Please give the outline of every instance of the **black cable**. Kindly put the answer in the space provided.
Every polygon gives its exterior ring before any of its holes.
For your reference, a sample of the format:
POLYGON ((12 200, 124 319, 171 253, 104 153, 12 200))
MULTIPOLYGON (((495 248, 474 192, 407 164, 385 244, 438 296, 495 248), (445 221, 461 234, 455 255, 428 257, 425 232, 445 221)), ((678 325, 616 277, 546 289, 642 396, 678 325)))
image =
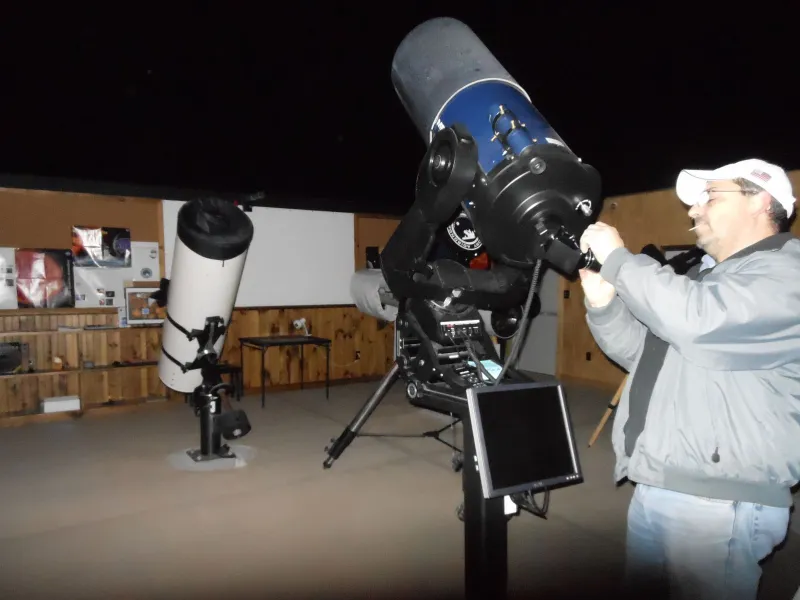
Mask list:
POLYGON ((483 364, 479 360, 473 348, 470 340, 466 338, 465 344, 467 352, 472 360, 475 364, 478 371, 486 376, 487 380, 494 384, 496 381, 495 377, 491 375, 483 364))
POLYGON ((514 363, 520 348, 522 339, 524 338, 531 307, 537 290, 539 277, 542 264, 542 259, 536 261, 534 268, 532 278, 528 295, 519 326, 518 333, 512 344, 512 349, 508 356, 498 377, 492 381, 491 385, 496 385, 501 382, 510 365, 514 363))
POLYGON ((534 515, 545 519, 549 509, 550 491, 551 490, 547 489, 544 492, 544 498, 542 506, 540 507, 534 495, 531 491, 512 495, 512 500, 522 509, 534 515))

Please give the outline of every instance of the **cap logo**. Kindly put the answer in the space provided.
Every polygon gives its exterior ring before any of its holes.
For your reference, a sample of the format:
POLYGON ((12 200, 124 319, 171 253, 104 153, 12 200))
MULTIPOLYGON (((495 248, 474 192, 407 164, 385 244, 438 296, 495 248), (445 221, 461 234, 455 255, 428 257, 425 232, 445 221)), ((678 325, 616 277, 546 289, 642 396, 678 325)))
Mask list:
POLYGON ((760 170, 753 170, 751 173, 752 176, 757 178, 762 181, 767 182, 771 179, 770 175, 760 170))

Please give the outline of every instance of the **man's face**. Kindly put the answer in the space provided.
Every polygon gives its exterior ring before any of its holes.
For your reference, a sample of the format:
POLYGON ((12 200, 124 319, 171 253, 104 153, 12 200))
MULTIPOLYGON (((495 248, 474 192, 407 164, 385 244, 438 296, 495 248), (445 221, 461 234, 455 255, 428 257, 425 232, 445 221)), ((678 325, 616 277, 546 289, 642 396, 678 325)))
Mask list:
POLYGON ((731 180, 709 181, 705 189, 708 201, 703 204, 693 205, 688 212, 689 216, 694 220, 695 227, 694 232, 697 237, 697 245, 717 260, 737 243, 737 239, 746 226, 752 222, 752 199, 742 194, 740 187, 731 180))

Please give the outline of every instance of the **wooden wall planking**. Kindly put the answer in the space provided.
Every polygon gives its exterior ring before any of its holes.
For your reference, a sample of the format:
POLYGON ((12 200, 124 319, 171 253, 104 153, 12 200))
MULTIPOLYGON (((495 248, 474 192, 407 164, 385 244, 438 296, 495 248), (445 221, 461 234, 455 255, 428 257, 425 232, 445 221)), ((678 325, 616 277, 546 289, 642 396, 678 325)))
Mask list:
MULTIPOLYGON (((112 367, 113 362, 156 361, 160 350, 161 329, 126 328, 101 330, 59 331, 59 327, 83 327, 87 325, 117 325, 116 309, 33 309, 0 311, 0 341, 21 341, 29 344, 29 355, 40 372, 0 376, 0 416, 7 417, 38 412, 43 397, 80 394, 84 408, 164 396, 181 401, 183 396, 168 392, 160 382, 156 365, 112 367), (53 370, 55 355, 62 359, 61 370, 53 370), (81 369, 86 360, 95 363, 92 369, 81 369)), ((161 202, 157 200, 0 188, 0 207, 8 217, 0 223, 0 246, 70 248, 72 224, 129 227, 134 241, 154 241, 164 248, 161 202)), ((311 333, 332 339, 330 381, 374 379, 382 377, 393 362, 393 325, 385 326, 351 306, 322 306, 314 307, 275 307, 235 309, 222 358, 239 365, 239 337, 293 333, 292 320, 305 316, 311 333)), ((356 269, 365 267, 364 248, 375 245, 381 250, 400 220, 376 215, 356 215, 355 239, 356 269)), ((268 386, 279 389, 297 385, 300 378, 299 348, 270 349, 265 360, 269 373, 268 386)), ((303 373, 305 383, 325 381, 325 351, 306 346, 303 373)), ((252 390, 260 387, 260 351, 244 350, 245 387, 252 390)))
MULTIPOLYGON (((125 328, 101 330, 53 331, 59 325, 77 325, 78 319, 89 322, 91 315, 12 316, 8 313, 28 311, 1 311, 0 316, 0 341, 19 341, 29 344, 29 355, 39 372, 0 376, 0 416, 13 416, 38 411, 41 400, 53 396, 79 394, 84 408, 115 402, 121 403, 155 397, 183 398, 179 394, 169 393, 160 382, 156 365, 128 366, 113 366, 114 362, 156 362, 160 354, 161 328, 125 328), (41 331, 24 331, 9 329, 20 322, 29 327, 32 319, 38 319, 41 331), (56 356, 61 357, 63 370, 54 370, 56 356), (94 368, 83 368, 85 361, 94 362, 94 368)), ((291 321, 304 317, 311 333, 331 339, 330 378, 332 382, 370 380, 382 377, 390 367, 393 359, 393 329, 391 325, 382 327, 378 320, 363 314, 353 306, 239 309, 234 311, 222 359, 240 365, 240 356, 244 356, 244 387, 251 392, 260 388, 261 352, 249 348, 240 353, 239 337, 295 333, 291 321)), ((270 348, 265 359, 268 374, 267 389, 285 389, 295 387, 300 383, 300 349, 296 347, 270 348)), ((326 356, 324 349, 307 346, 304 350, 303 381, 310 384, 325 382, 326 356)))
POLYGON ((92 362, 95 367, 110 366, 115 362, 151 362, 158 361, 161 349, 161 332, 160 328, 125 328, 94 330, 56 331, 40 331, 0 333, 0 342, 20 342, 28 345, 28 357, 36 370, 49 370, 55 368, 55 358, 61 359, 61 367, 65 369, 81 369, 86 362, 92 362))
POLYGON ((95 309, 28 309, 0 311, 0 342, 21 342, 28 345, 28 351, 22 358, 31 362, 35 372, 25 372, 29 364, 24 364, 22 372, 0 376, 0 416, 4 424, 18 421, 15 417, 35 415, 40 412, 42 399, 75 394, 80 397, 82 410, 111 405, 127 405, 156 400, 182 400, 183 396, 167 390, 159 380, 156 362, 160 353, 161 328, 117 328, 117 309, 99 307, 95 309), (114 328, 100 330, 80 329, 87 325, 102 325, 114 328), (78 328, 60 332, 60 327, 78 328))
POLYGON ((355 270, 366 268, 366 248, 376 246, 381 251, 399 224, 401 219, 386 216, 357 214, 354 217, 354 232, 355 270))
POLYGON ((160 227, 161 201, 154 199, 96 195, 49 191, 0 188, 0 213, 3 217, 0 221, 0 247, 71 249, 71 229, 73 225, 117 227, 130 228, 132 241, 160 242, 163 247, 163 233, 160 227))
POLYGON ((156 399, 168 398, 173 401, 183 401, 183 395, 168 392, 159 379, 157 366, 153 365, 140 366, 98 368, 79 371, 75 370, 0 376, 0 417, 6 418, 39 413, 42 400, 46 398, 73 395, 79 395, 81 402, 82 410, 105 405, 136 403, 156 399))
POLYGON ((26 332, 57 331, 61 326, 82 328, 87 325, 101 325, 108 326, 117 324, 117 308, 110 308, 99 307, 95 309, 36 309, 0 310, 0 333, 13 332, 26 332))
MULTIPOLYGON (((390 367, 393 359, 393 326, 380 327, 379 320, 361 313, 355 306, 305 307, 273 307, 238 309, 234 311, 222 358, 232 364, 243 365, 244 388, 251 390, 260 388, 261 366, 261 350, 246 348, 240 352, 239 338, 250 336, 283 335, 295 333, 291 321, 305 317, 310 334, 331 339, 330 370, 330 381, 373 379, 383 376, 390 367)), ((295 347, 270 348, 264 358, 268 374, 267 387, 293 387, 300 383, 300 347, 295 347)), ((306 345, 304 349, 303 380, 308 383, 324 382, 326 370, 326 354, 324 349, 306 345)))
MULTIPOLYGON (((627 247, 637 253, 646 245, 651 243, 660 247, 676 245, 693 245, 697 239, 689 229, 692 225, 687 213, 689 209, 677 197, 672 189, 615 197, 606 199, 599 220, 616 227, 627 247)), ((560 295, 557 376, 611 388, 619 385, 625 375, 624 371, 609 360, 596 345, 585 321, 584 296, 579 280, 569 281, 562 278, 560 295), (570 297, 564 298, 565 292, 570 297)), ((796 193, 800 188, 800 171, 792 171, 789 175, 796 193)), ((795 219, 792 230, 796 235, 800 235, 800 219, 795 219)))
MULTIPOLYGON (((70 332, 58 332, 59 327, 82 327, 86 325, 116 325, 117 309, 93 309, 33 309, 0 311, 0 341, 22 341, 28 343, 30 357, 42 372, 0 376, 0 416, 8 417, 39 412, 41 400, 47 397, 80 394, 84 407, 165 397, 175 400, 177 396, 168 392, 158 379, 157 369, 154 365, 111 367, 113 361, 150 361, 156 359, 155 350, 160 348, 160 332, 129 329, 70 332), (64 370, 53 370, 53 356, 62 357, 64 370), (86 360, 95 362, 95 368, 81 371, 81 364, 86 360)), ((67 249, 71 247, 71 227, 76 224, 130 228, 132 241, 158 242, 163 254, 160 199, 100 195, 55 191, 0 188, 0 210, 4 216, 0 223, 0 247, 67 249)))

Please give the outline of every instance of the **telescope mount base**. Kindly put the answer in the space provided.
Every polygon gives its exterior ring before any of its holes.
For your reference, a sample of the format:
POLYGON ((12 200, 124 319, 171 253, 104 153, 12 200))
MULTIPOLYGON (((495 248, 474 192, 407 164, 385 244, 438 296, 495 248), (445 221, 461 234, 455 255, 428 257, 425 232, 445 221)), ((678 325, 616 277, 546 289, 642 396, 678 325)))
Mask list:
POLYGON ((205 462, 222 459, 236 459, 237 457, 231 448, 226 444, 220 447, 218 451, 210 454, 204 454, 202 449, 197 449, 187 450, 186 453, 194 462, 205 462))
POLYGON ((199 417, 200 425, 200 447, 185 451, 186 453, 195 463, 208 462, 216 460, 234 460, 238 458, 228 444, 223 444, 218 420, 221 406, 221 399, 216 389, 208 390, 209 385, 204 385, 195 390, 192 398, 195 411, 199 417))
MULTIPOLYGON (((433 386, 416 384, 408 387, 414 390, 413 397, 409 398, 411 405, 456 417, 463 425, 463 447, 461 460, 454 460, 454 471, 461 470, 462 478, 463 502, 457 509, 458 518, 464 523, 465 567, 465 582, 466 600, 475 600, 489 598, 501 600, 507 596, 508 574, 508 523, 511 517, 505 513, 505 498, 485 498, 476 462, 476 452, 468 407, 465 399, 433 386)), ((329 469, 345 450, 360 434, 360 430, 396 382, 403 378, 399 366, 395 364, 350 423, 332 445, 326 448, 327 457, 322 467, 329 469)), ((438 437, 432 434, 424 437, 438 437)))

